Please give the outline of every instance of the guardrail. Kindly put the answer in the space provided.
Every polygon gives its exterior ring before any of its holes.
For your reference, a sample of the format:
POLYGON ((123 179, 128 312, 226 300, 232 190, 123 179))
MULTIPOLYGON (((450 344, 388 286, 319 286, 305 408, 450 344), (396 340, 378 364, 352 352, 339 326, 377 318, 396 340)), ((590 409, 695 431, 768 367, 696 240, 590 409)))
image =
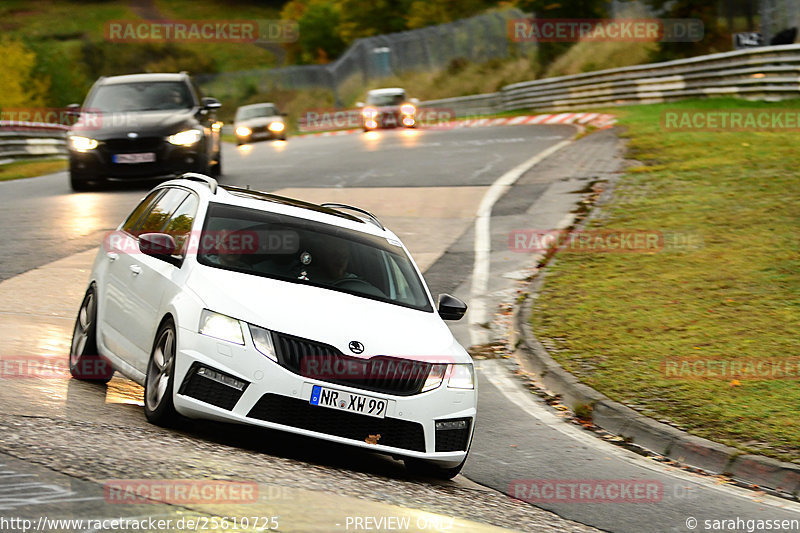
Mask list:
POLYGON ((619 68, 512 84, 494 93, 427 101, 420 103, 421 107, 444 107, 453 109, 458 117, 523 109, 541 111, 561 111, 643 103, 656 103, 694 97, 722 96, 729 95, 761 100, 776 100, 800 97, 800 45, 765 47, 715 54, 680 60, 619 68))
POLYGON ((67 155, 65 134, 68 127, 63 125, 42 123, 9 121, 0 121, 0 164, 23 159, 45 157, 62 157, 67 155))

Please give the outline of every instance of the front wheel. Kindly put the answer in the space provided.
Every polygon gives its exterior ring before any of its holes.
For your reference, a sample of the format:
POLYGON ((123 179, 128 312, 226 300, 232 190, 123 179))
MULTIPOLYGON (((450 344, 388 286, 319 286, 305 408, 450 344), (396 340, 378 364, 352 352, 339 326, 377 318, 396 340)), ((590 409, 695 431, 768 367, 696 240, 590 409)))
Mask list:
POLYGON ((98 354, 96 339, 97 300, 95 287, 93 283, 88 289, 81 304, 74 328, 69 357, 69 367, 71 375, 75 379, 105 383, 111 379, 114 371, 109 362, 98 354))
POLYGON ((169 426, 175 423, 179 416, 175 410, 173 400, 174 374, 176 346, 176 335, 174 325, 171 320, 165 322, 158 330, 147 369, 144 394, 145 414, 148 421, 159 426, 169 426))

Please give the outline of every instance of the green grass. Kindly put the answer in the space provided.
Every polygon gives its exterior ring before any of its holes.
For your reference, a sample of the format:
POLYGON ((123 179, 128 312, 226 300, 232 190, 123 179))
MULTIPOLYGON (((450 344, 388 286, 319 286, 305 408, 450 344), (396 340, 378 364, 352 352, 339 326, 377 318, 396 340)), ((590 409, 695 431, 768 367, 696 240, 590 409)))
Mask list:
POLYGON ((702 245, 694 249, 642 254, 559 254, 530 318, 537 335, 551 343, 555 360, 592 387, 657 419, 669 419, 692 433, 748 451, 800 463, 800 426, 797 422, 800 389, 797 380, 666 379, 662 365, 669 358, 778 359, 800 355, 800 153, 795 132, 673 132, 660 128, 661 110, 681 108, 800 108, 800 100, 772 104, 726 99, 716 99, 615 109, 630 138, 631 156, 645 164, 624 174, 612 201, 596 226, 611 229, 634 229, 692 233, 702 239, 702 245))
POLYGON ((43 160, 20 161, 3 165, 0 165, 0 181, 5 181, 40 176, 66 170, 68 162, 64 159, 47 159, 43 160))

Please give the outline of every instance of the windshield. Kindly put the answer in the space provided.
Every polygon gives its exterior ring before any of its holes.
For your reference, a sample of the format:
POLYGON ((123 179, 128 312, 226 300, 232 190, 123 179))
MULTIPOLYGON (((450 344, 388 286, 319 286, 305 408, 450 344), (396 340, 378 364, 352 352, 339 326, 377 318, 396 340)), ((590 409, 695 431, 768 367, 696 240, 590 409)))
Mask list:
POLYGON ((268 105, 270 106, 264 106, 241 108, 237 111, 236 120, 246 120, 254 118, 274 116, 279 115, 277 110, 274 106, 268 105))
POLYGON ((297 283, 312 285, 428 312, 432 309, 422 282, 400 243, 391 242, 384 238, 308 220, 251 209, 211 203, 198 250, 198 262, 204 265, 297 283))
POLYGON ((189 88, 184 82, 147 82, 116 84, 102 85, 92 94, 91 101, 86 103, 86 107, 99 112, 122 112, 187 109, 194 107, 194 100, 189 88))
POLYGON ((381 106, 385 106, 400 105, 404 103, 406 98, 404 93, 397 93, 393 94, 368 94, 366 103, 370 105, 381 106))

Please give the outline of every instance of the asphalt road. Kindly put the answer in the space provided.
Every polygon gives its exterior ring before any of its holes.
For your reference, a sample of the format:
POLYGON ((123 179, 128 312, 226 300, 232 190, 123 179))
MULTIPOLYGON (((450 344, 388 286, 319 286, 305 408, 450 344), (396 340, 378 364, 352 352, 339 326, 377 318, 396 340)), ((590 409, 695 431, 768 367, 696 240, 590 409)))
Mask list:
MULTIPOLYGON (((408 507, 422 501, 427 508, 441 512, 470 501, 493 502, 497 494, 466 485, 446 484, 428 500, 415 492, 423 482, 407 479, 397 462, 337 448, 329 454, 305 440, 217 425, 192 424, 173 434, 147 426, 137 404, 140 389, 116 377, 110 391, 76 382, 54 384, 33 380, 5 381, 0 389, 0 449, 15 457, 0 457, 8 472, 54 479, 52 486, 70 486, 70 504, 44 501, 38 507, 12 506, 13 512, 35 516, 72 509, 80 517, 101 512, 97 484, 84 484, 80 472, 107 472, 108 479, 157 472, 185 478, 219 475, 223 472, 246 472, 254 459, 263 464, 251 468, 253 478, 268 483, 271 469, 294 486, 327 487, 331 492, 356 497, 360 495, 408 507), (354 485, 371 489, 362 494, 354 485)), ((480 198, 481 190, 522 162, 573 134, 569 126, 516 126, 435 131, 378 132, 374 134, 293 139, 286 143, 262 143, 248 147, 225 146, 223 182, 266 190, 306 189, 311 200, 329 193, 361 195, 372 210, 402 225, 404 241, 410 237, 429 259, 424 267, 432 292, 451 292, 466 298, 473 264, 471 226, 449 210, 448 202, 480 198), (424 203, 423 195, 436 199, 404 218, 404 203, 424 203)), ((588 503, 560 500, 535 504, 563 517, 610 531, 688 531, 686 519, 693 517, 701 521, 695 531, 704 531, 702 519, 799 519, 798 506, 655 463, 595 438, 568 424, 523 388, 501 361, 480 362, 480 403, 475 442, 463 475, 472 480, 506 494, 513 483, 549 480, 635 480, 663 487, 660 499, 646 503, 588 503)), ((148 187, 71 194, 64 173, 41 178, 0 183, 0 281, 98 245, 104 231, 115 228, 148 187)), ((532 214, 549 210, 556 219, 581 185, 561 178, 558 172, 538 173, 533 169, 498 202, 492 229, 492 291, 501 293, 498 280, 525 262, 522 256, 509 263, 501 249, 504 236, 532 214)), ((550 514, 509 515, 509 522, 489 521, 527 531, 574 530, 578 527, 550 514)), ((303 516, 284 500, 272 503, 285 516, 303 516)), ((453 328, 462 343, 468 339, 463 322, 453 328)), ((5 515, 3 478, 0 470, 0 509, 5 515)), ((128 510, 131 516, 157 512, 133 507, 128 510)), ((219 512, 199 508, 180 511, 192 513, 219 512)), ((291 500, 309 503, 296 494, 291 500)))

